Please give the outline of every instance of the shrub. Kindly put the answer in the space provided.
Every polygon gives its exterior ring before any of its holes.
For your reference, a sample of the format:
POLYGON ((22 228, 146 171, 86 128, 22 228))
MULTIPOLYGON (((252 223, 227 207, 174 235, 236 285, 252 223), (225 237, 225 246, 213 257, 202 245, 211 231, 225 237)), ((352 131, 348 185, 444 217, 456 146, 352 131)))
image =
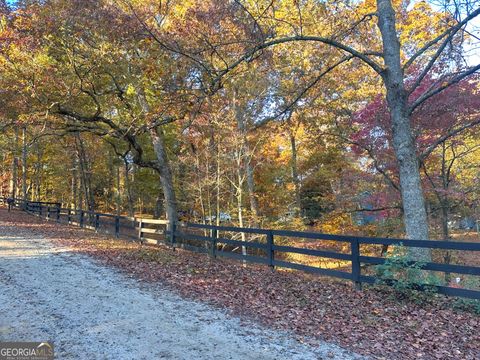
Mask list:
POLYGON ((422 301, 436 292, 436 285, 443 284, 439 277, 423 269, 425 262, 415 261, 409 256, 405 247, 401 245, 393 248, 393 251, 389 254, 384 263, 375 267, 376 274, 378 279, 376 283, 392 286, 400 297, 407 297, 415 300, 422 301), (423 293, 419 293, 420 289, 423 293))

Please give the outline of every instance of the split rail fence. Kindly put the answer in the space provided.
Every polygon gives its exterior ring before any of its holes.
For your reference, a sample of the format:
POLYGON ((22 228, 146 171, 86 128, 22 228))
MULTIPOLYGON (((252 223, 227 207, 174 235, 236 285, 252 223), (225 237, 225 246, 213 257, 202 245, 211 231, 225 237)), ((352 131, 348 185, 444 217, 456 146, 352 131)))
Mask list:
MULTIPOLYGON (((174 248, 181 248, 192 251, 206 253, 213 257, 226 257, 248 262, 264 264, 273 268, 288 268, 352 281, 358 289, 362 283, 373 284, 381 280, 373 273, 365 274, 363 270, 372 265, 380 265, 385 263, 387 258, 363 255, 366 246, 400 246, 464 252, 474 252, 477 260, 480 249, 480 243, 470 242, 423 240, 413 240, 335 235, 321 233, 211 225, 185 222, 170 224, 167 220, 135 218, 75 209, 63 208, 60 203, 33 202, 16 199, 13 206, 29 213, 59 222, 110 234, 148 244, 166 244, 174 248), (285 239, 308 239, 315 242, 326 242, 347 245, 339 248, 348 250, 332 251, 285 245, 285 239), (287 254, 302 255, 319 259, 327 259, 343 264, 339 269, 320 267, 288 261, 287 254)), ((421 269, 436 272, 467 276, 480 282, 480 266, 473 266, 428 262, 420 264, 421 269)), ((480 299, 480 290, 449 286, 432 285, 439 294, 476 299, 480 299)), ((426 286, 418 285, 418 290, 431 289, 431 285, 426 286)), ((6 198, 0 198, 0 202, 6 203, 6 198)))

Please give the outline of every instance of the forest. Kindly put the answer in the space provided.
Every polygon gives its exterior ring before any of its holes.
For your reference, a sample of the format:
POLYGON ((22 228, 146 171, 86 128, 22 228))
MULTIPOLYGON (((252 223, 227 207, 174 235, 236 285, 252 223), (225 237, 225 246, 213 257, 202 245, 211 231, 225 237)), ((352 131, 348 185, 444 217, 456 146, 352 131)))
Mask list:
MULTIPOLYGON (((66 207, 119 214, 148 216, 208 224, 318 231, 323 233, 449 240, 458 228, 476 229, 480 212, 480 75, 480 2, 384 0, 347 1, 331 0, 23 0, 15 2, 0 0, 0 196, 40 201, 61 201, 66 207)), ((430 256, 423 249, 416 249, 418 258, 430 256)))

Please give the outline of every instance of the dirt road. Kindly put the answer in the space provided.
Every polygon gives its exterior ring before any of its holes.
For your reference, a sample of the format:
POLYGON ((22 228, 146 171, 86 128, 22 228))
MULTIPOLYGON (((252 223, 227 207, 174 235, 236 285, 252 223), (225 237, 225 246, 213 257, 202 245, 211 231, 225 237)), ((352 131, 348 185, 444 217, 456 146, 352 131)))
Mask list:
POLYGON ((206 305, 183 299, 158 285, 140 283, 114 270, 101 265, 90 258, 53 245, 49 240, 30 233, 28 229, 3 222, 0 216, 0 341, 54 341, 57 359, 294 359, 352 359, 357 357, 333 345, 324 343, 314 347, 299 343, 285 333, 264 329, 252 324, 242 322, 206 305))

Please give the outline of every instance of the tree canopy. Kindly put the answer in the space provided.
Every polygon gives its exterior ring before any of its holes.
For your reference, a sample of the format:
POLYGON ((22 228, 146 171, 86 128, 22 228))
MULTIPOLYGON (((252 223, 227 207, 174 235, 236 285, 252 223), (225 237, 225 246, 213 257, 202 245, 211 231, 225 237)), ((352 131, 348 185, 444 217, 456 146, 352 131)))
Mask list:
POLYGON ((9 2, 2 0, 0 6, 0 188, 2 194, 38 200, 60 200, 69 206, 131 214, 141 213, 215 223, 230 221, 241 226, 313 227, 329 232, 405 235, 409 238, 449 237, 448 224, 453 218, 478 216, 480 173, 479 57, 478 53, 480 2, 369 0, 354 2, 343 1, 199 0, 180 1, 136 0, 36 0, 9 2))

